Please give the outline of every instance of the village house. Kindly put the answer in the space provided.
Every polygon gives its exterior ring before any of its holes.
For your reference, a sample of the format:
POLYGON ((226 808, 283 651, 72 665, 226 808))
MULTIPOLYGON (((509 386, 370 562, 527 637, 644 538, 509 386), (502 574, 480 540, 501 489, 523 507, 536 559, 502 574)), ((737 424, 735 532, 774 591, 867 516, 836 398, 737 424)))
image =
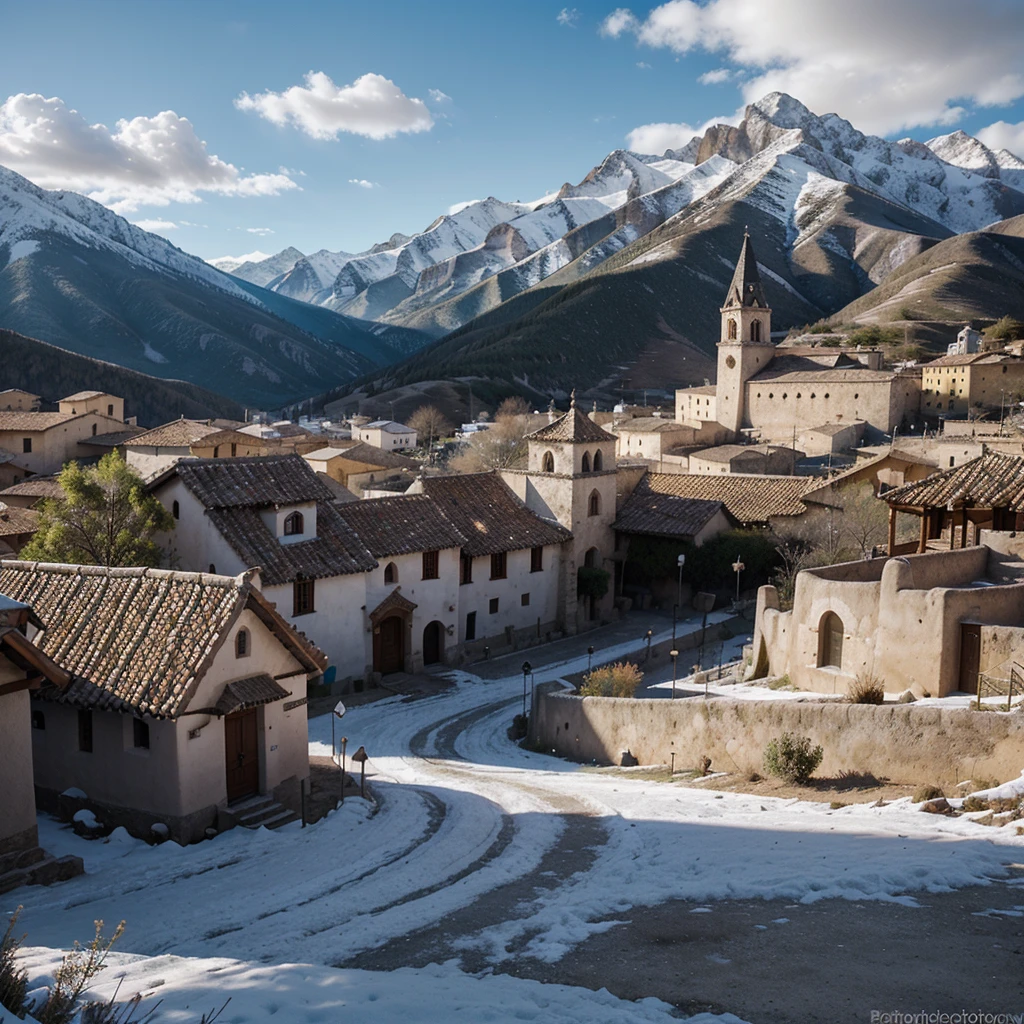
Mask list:
POLYGON ((925 417, 961 417, 976 416, 982 413, 1008 410, 1024 396, 1024 359, 1004 353, 975 352, 971 353, 947 355, 925 364, 922 368, 922 412, 925 417))
POLYGON ((191 446, 212 434, 218 433, 223 429, 207 421, 197 421, 183 417, 144 432, 124 442, 123 451, 126 462, 146 480, 152 479, 180 460, 193 457, 191 446))
POLYGON ((27 639, 25 632, 30 625, 41 626, 41 622, 28 605, 8 598, 0 592, 0 790, 4 794, 3 812, 0 816, 0 895, 21 884, 43 884, 68 878, 82 872, 82 860, 77 857, 51 858, 39 847, 33 769, 30 693, 46 684, 60 691, 71 683, 70 676, 27 639))
POLYGON ((397 451, 378 448, 362 442, 346 442, 342 441, 305 453, 303 457, 316 472, 329 478, 357 496, 382 489, 394 490, 398 494, 408 489, 420 467, 419 463, 397 451))
POLYGON ((50 476, 33 476, 27 479, 9 486, 0 491, 0 501, 10 508, 38 509, 46 499, 57 499, 63 496, 63 491, 56 477, 50 476))
POLYGON ((259 567, 263 592, 295 626, 313 639, 329 658, 329 677, 359 675, 362 665, 353 666, 352 655, 362 650, 364 588, 362 574, 377 567, 376 560, 339 514, 332 492, 297 454, 260 457, 189 460, 178 462, 152 481, 150 489, 174 517, 177 528, 154 538, 164 551, 168 565, 198 571, 237 573, 259 567))
POLYGON ((609 429, 617 436, 616 453, 618 457, 643 459, 655 469, 669 451, 680 446, 690 446, 700 443, 707 445, 714 443, 714 433, 708 434, 670 418, 652 417, 638 417, 629 419, 623 419, 610 425, 609 429))
POLYGON ((0 411, 15 411, 28 412, 37 411, 41 403, 41 397, 23 390, 14 388, 10 388, 0 391, 0 411))
POLYGON ((444 662, 459 641, 457 634, 459 601, 460 555, 467 540, 430 496, 423 494, 351 502, 339 508, 339 514, 379 564, 360 578, 346 577, 355 584, 363 584, 360 591, 354 585, 351 600, 360 602, 365 613, 349 657, 356 658, 359 638, 363 640, 362 659, 364 674, 421 671, 423 667, 444 662))
POLYGON ((258 574, 249 571, 236 577, 146 569, 43 564, 0 561, 0 592, 32 608, 36 617, 27 626, 28 647, 57 665, 68 682, 32 692, 32 756, 38 805, 50 811, 67 810, 69 800, 82 803, 107 826, 122 825, 136 835, 166 834, 184 844, 236 823, 275 825, 295 818, 308 772, 306 687, 327 665, 323 654, 285 621, 259 589, 258 574))
POLYGON ((691 452, 688 457, 688 472, 692 474, 727 474, 793 475, 800 460, 804 457, 805 453, 796 449, 772 445, 720 445, 691 452))
POLYGON ((388 451, 399 450, 408 450, 416 447, 417 437, 417 430, 392 420, 377 420, 355 428, 355 433, 359 441, 376 448, 388 451))
POLYGON ((40 517, 37 510, 10 506, 0 500, 0 557, 6 557, 17 554, 38 530, 40 517))

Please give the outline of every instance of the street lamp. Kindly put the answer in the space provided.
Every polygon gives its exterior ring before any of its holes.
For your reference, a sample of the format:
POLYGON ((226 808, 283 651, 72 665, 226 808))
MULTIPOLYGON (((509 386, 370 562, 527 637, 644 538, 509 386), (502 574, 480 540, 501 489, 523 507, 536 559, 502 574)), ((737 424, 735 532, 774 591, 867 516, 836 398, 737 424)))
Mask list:
POLYGON ((677 669, 676 668, 679 651, 674 648, 669 652, 672 659, 673 669, 671 699, 675 700, 676 692, 677 669))
POLYGON ((681 595, 682 589, 682 573, 685 562, 685 554, 681 553, 677 556, 678 576, 677 606, 682 607, 682 599, 681 595))
POLYGON ((592 667, 592 657, 596 648, 592 645, 587 648, 588 660, 588 675, 591 671, 592 667))
POLYGON ((646 633, 646 643, 647 647, 646 654, 646 661, 649 661, 651 656, 651 645, 653 633, 653 629, 648 629, 646 633))
POLYGON ((527 679, 532 669, 531 663, 529 661, 525 661, 522 666, 523 678, 523 706, 522 714, 525 720, 526 714, 526 705, 527 683, 527 679))
POLYGON ((735 562, 732 565, 732 569, 736 574, 736 603, 738 606, 740 599, 740 576, 745 567, 741 560, 741 556, 738 555, 735 562))

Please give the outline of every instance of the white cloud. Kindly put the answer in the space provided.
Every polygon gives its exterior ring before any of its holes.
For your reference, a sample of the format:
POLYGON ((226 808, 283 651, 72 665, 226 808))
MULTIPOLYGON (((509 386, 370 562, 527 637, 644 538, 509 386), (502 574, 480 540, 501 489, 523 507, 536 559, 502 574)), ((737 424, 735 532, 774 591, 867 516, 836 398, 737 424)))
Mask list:
POLYGON ((465 201, 453 204, 448 208, 447 215, 453 215, 470 206, 481 201, 475 199, 473 200, 465 201))
POLYGON ((652 67, 652 65, 645 61, 640 61, 636 63, 636 68, 643 70, 650 70, 652 67))
POLYGON ((292 124, 315 139, 336 139, 340 133, 351 133, 378 140, 394 137, 398 133, 414 133, 429 130, 435 124, 423 100, 408 97, 389 79, 374 73, 364 74, 349 85, 339 87, 324 72, 309 72, 305 77, 305 86, 293 86, 280 93, 269 91, 255 95, 243 93, 234 101, 240 110, 253 111, 276 125, 292 124))
POLYGON ((982 129, 976 133, 976 137, 992 150, 1006 149, 1019 158, 1024 159, 1024 121, 1013 124, 1000 120, 982 129))
POLYGON ((348 179, 348 182, 364 189, 372 189, 380 187, 379 183, 364 179, 348 179))
POLYGON ((556 18, 557 22, 562 25, 568 27, 576 27, 580 18, 580 11, 575 8, 562 8, 556 18))
POLYGON ((137 226, 146 231, 160 233, 175 230, 180 226, 172 221, 157 219, 142 219, 132 222, 137 226))
POLYGON ((726 68, 719 68, 707 72, 699 76, 698 81, 701 84, 720 84, 730 79, 732 72, 726 68))
POLYGON ((431 88, 432 89, 428 89, 428 94, 433 102, 436 104, 452 103, 452 97, 440 90, 431 88))
POLYGON ((261 237, 265 237, 274 234, 273 229, 262 227, 252 227, 246 229, 247 232, 261 237))
POLYGON ((819 0, 709 0, 701 5, 690 0, 671 0, 651 10, 642 20, 627 9, 618 9, 602 23, 602 33, 614 37, 631 32, 640 44, 684 54, 696 49, 725 54, 731 62, 754 72, 741 88, 748 103, 774 90, 789 93, 818 113, 836 112, 866 132, 889 134, 914 126, 951 124, 963 117, 965 99, 981 106, 1007 104, 1024 95, 1024 75, 1020 70, 1020 54, 1024 45, 1024 19, 1009 15, 1005 0, 978 0, 968 5, 959 0, 861 0, 857 3, 823 2, 819 0))
POLYGON ((611 38, 617 38, 626 31, 635 31, 640 24, 631 11, 625 8, 618 8, 604 19, 599 28, 600 33, 611 38))
POLYGON ((653 123, 636 127, 626 137, 628 150, 646 154, 661 154, 668 149, 679 149, 686 145, 695 135, 700 136, 713 124, 737 124, 742 112, 732 115, 725 115, 713 118, 699 126, 692 126, 686 123, 653 123))
POLYGON ((170 111, 118 121, 114 133, 102 124, 90 124, 60 98, 23 93, 10 96, 0 107, 0 163, 22 174, 41 187, 73 189, 120 212, 131 212, 143 205, 165 206, 171 201, 197 203, 202 192, 230 195, 272 195, 298 187, 286 174, 243 174, 238 168, 209 153, 188 120, 170 111))

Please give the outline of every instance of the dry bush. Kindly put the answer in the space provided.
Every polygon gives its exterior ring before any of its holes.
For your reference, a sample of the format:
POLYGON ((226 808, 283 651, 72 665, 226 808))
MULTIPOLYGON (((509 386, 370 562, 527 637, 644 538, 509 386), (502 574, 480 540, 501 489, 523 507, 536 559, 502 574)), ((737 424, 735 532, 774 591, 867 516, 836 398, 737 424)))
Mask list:
POLYGON ((27 987, 27 972, 17 964, 17 954, 24 937, 17 938, 14 933, 22 907, 20 905, 11 915, 5 932, 0 943, 0 1005, 19 1018, 24 1012, 27 987))
POLYGON ((93 940, 84 948, 76 942, 74 948, 64 956, 55 974, 54 983, 42 1008, 33 1011, 40 1024, 69 1024, 77 1014, 76 1003, 89 981, 105 968, 105 961, 113 945, 124 932, 124 920, 117 927, 108 941, 104 939, 102 933, 103 921, 98 919, 95 923, 95 934, 93 940))
POLYGON ((764 767, 769 774, 795 784, 805 784, 823 760, 823 748, 819 745, 812 748, 810 738, 805 736, 800 737, 787 733, 768 742, 764 755, 764 767))
POLYGON ((884 685, 881 680, 872 674, 862 674, 857 676, 847 695, 848 702, 853 704, 884 705, 885 697, 884 685))
POLYGON ((617 662, 610 665, 602 666, 591 671, 585 676, 580 691, 581 696, 628 697, 633 697, 643 677, 643 673, 635 664, 628 662, 617 662))
POLYGON ((942 789, 933 785, 925 785, 918 788, 915 792, 912 798, 912 802, 919 803, 930 800, 944 797, 944 793, 942 789))

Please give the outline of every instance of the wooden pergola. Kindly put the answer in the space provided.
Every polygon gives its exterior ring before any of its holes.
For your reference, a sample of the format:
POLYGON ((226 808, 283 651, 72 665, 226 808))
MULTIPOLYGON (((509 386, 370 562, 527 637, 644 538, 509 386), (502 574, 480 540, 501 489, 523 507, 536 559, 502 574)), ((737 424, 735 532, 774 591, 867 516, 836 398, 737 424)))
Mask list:
POLYGON ((994 453, 986 453, 959 466, 938 472, 922 480, 893 489, 880 496, 889 504, 888 551, 894 552, 897 532, 897 517, 901 513, 917 516, 921 520, 917 552, 924 553, 930 540, 941 538, 945 529, 949 527, 949 547, 955 548, 958 527, 960 531, 960 548, 968 547, 968 525, 974 525, 974 544, 981 528, 1008 530, 1020 529, 1024 520, 1024 458, 994 453))

